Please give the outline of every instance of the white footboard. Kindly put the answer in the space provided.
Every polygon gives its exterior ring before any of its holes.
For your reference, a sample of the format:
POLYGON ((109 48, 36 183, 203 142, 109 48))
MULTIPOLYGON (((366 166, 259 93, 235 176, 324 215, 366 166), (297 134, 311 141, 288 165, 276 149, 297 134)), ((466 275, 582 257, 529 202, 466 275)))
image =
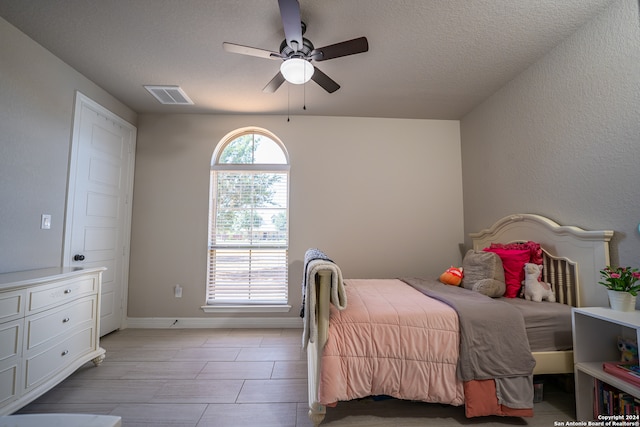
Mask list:
POLYGON ((331 280, 332 271, 321 271, 316 274, 315 280, 316 282, 316 306, 306 308, 316 310, 317 332, 317 336, 313 342, 309 342, 307 348, 308 376, 308 387, 309 417, 316 427, 321 423, 325 416, 326 412, 326 408, 318 402, 318 392, 320 376, 320 368, 322 357, 322 352, 327 339, 328 328, 329 324, 331 280))

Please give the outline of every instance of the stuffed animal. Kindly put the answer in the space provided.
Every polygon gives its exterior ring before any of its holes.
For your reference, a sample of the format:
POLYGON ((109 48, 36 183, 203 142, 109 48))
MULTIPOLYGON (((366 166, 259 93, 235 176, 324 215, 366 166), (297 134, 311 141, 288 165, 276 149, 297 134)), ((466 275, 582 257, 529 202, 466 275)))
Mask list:
POLYGON ((463 276, 463 268, 458 268, 452 266, 440 275, 439 279, 442 283, 455 286, 459 286, 462 280, 463 276))
POLYGON ((630 339, 626 339, 622 337, 618 337, 617 346, 621 353, 621 362, 633 362, 637 363, 638 359, 638 347, 636 342, 630 339))
POLYGON ((545 299, 550 302, 556 302, 556 299, 550 284, 539 281, 539 278, 543 268, 543 266, 532 263, 527 263, 524 265, 525 279, 523 283, 525 288, 525 299, 537 302, 540 302, 545 299))

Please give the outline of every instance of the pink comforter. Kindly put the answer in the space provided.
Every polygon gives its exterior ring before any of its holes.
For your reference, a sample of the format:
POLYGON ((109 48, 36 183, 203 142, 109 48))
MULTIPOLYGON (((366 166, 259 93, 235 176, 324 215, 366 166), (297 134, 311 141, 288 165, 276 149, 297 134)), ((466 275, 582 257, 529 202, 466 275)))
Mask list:
POLYGON ((360 280, 345 280, 348 309, 341 312, 331 305, 329 336, 323 354, 319 390, 319 403, 326 405, 368 396, 386 395, 401 399, 462 405, 464 401, 464 383, 456 378, 456 372, 459 350, 459 334, 458 317, 455 311, 447 305, 432 298, 427 298, 418 291, 394 279, 360 280), (371 317, 371 312, 376 312, 376 320, 371 317))

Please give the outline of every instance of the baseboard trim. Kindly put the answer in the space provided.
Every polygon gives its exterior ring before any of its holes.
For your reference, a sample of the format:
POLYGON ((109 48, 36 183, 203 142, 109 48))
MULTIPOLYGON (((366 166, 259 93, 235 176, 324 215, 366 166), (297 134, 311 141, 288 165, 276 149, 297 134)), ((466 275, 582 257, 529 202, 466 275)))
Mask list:
POLYGON ((205 318, 136 318, 128 317, 124 328, 157 329, 222 328, 303 328, 302 319, 290 317, 267 317, 263 318, 247 317, 227 317, 205 318))

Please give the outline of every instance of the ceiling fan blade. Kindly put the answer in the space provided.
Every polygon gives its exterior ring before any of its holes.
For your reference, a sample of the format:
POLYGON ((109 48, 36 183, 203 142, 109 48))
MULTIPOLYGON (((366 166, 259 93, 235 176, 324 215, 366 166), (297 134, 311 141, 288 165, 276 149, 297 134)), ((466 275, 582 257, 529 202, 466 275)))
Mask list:
POLYGON ((302 29, 300 7, 298 0, 278 0, 282 22, 286 40, 289 47, 295 51, 297 51, 303 46, 302 29))
POLYGON ((269 59, 282 59, 282 57, 279 53, 263 49, 255 48, 227 42, 223 42, 223 49, 228 52, 252 56, 269 59))
POLYGON ((340 88, 340 85, 338 84, 315 66, 315 70, 311 78, 313 80, 324 89, 329 93, 332 93, 336 91, 340 88))
POLYGON ((263 92, 269 93, 273 93, 284 83, 285 79, 281 72, 278 72, 268 84, 263 88, 263 92))
POLYGON ((309 55, 314 61, 321 61, 340 57, 355 54, 366 52, 368 51, 368 42, 365 36, 358 38, 323 47, 315 49, 309 55))

